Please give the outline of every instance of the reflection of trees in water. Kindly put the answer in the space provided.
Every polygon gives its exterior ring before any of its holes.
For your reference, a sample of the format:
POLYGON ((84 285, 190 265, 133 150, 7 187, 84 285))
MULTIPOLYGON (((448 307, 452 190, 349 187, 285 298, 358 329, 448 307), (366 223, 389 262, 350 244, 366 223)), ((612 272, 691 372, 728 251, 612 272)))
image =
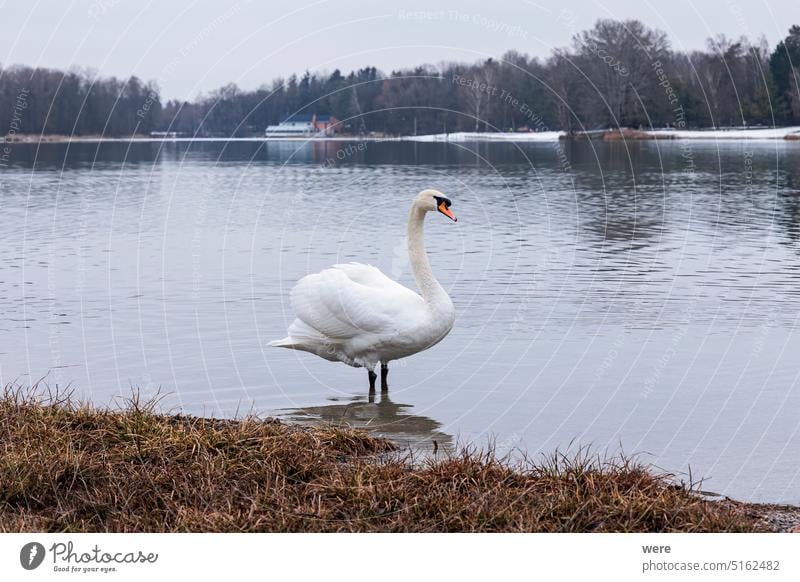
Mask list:
POLYGON ((660 196, 660 192, 632 190, 609 191, 601 199, 592 201, 587 198, 585 191, 582 207, 585 214, 584 227, 598 235, 598 242, 615 242, 615 248, 619 248, 620 243, 627 243, 629 247, 635 248, 646 247, 661 234, 664 219, 662 201, 658 199, 659 205, 653 205, 653 198, 646 197, 660 196))
POLYGON ((800 242, 800 150, 791 144, 776 157, 774 148, 765 149, 749 144, 727 144, 724 151, 717 144, 691 143, 686 149, 679 143, 630 142, 626 143, 604 143, 574 142, 565 150, 572 170, 570 176, 575 186, 574 195, 584 233, 595 237, 597 243, 615 243, 611 249, 616 251, 628 244, 632 249, 646 247, 659 239, 664 229, 687 229, 691 222, 702 221, 732 236, 751 236, 755 229, 767 229, 773 220, 785 228, 792 244, 800 242), (777 207, 775 198, 776 184, 778 193, 777 207), (780 168, 779 172, 774 168, 777 160, 780 168))
POLYGON ((47 169, 74 169, 101 170, 106 168, 106 162, 118 170, 117 163, 124 161, 126 167, 141 164, 151 165, 164 159, 161 152, 173 144, 162 144, 151 142, 126 142, 84 143, 79 142, 42 144, 35 143, 10 143, 6 145, 11 149, 9 165, 26 168, 47 169))
POLYGON ((784 166, 785 176, 785 183, 779 189, 779 194, 780 204, 783 211, 777 220, 786 228, 790 244, 800 242, 800 169, 796 164, 788 163, 784 166))
POLYGON ((282 418, 303 424, 314 424, 322 422, 367 429, 398 442, 403 445, 426 449, 432 446, 434 440, 438 446, 450 446, 454 437, 440 431, 441 423, 429 417, 410 413, 414 406, 393 402, 387 394, 382 394, 375 401, 374 397, 369 400, 362 396, 355 396, 346 401, 328 405, 316 406, 287 410, 282 418))
POLYGON ((649 175, 662 169, 654 165, 643 144, 632 142, 627 144, 583 141, 562 145, 567 162, 569 175, 574 187, 573 195, 578 206, 580 221, 584 233, 595 236, 598 243, 614 242, 615 249, 621 243, 629 242, 634 247, 646 246, 660 235, 664 220, 663 203, 663 190, 653 188, 649 175), (643 181, 641 174, 647 175, 643 181))

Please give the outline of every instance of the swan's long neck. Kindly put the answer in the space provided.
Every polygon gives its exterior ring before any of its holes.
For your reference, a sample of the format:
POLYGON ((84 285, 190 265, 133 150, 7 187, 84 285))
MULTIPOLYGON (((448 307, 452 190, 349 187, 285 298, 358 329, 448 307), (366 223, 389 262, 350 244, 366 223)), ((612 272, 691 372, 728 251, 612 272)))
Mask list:
POLYGON ((426 212, 413 203, 410 213, 408 224, 408 250, 410 262, 415 279, 424 300, 429 304, 435 307, 447 305, 452 305, 448 295, 434 276, 429 263, 424 241, 424 223, 426 212))

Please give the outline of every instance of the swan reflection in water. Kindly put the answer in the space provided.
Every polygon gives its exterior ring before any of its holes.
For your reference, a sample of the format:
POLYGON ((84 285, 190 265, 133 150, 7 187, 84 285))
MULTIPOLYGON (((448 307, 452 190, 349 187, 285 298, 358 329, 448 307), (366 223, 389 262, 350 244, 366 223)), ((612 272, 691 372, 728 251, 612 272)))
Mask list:
POLYGON ((421 452, 429 452, 440 447, 451 449, 453 437, 440 431, 441 423, 429 417, 410 413, 414 406, 393 402, 385 391, 377 400, 372 394, 367 398, 359 395, 346 398, 330 398, 334 404, 283 410, 280 416, 286 420, 308 425, 322 422, 366 429, 378 435, 391 439, 401 446, 412 448, 421 452))

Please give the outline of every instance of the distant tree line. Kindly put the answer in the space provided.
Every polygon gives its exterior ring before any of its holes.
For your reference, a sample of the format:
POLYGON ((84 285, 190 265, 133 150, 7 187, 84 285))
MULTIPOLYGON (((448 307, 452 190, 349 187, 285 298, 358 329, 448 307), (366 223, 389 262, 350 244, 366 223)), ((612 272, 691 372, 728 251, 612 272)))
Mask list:
POLYGON ((612 127, 662 127, 666 126, 709 127, 800 124, 800 26, 792 26, 787 37, 772 49, 765 40, 729 39, 722 35, 708 40, 706 51, 684 52, 672 49, 666 35, 637 21, 599 20, 593 28, 574 35, 570 48, 558 49, 544 61, 513 50, 498 58, 470 64, 446 63, 384 73, 372 66, 345 74, 337 69, 330 74, 310 73, 278 79, 253 91, 244 91, 232 83, 190 102, 162 101, 155 83, 132 79, 98 78, 90 72, 67 72, 20 66, 0 68, 0 133, 85 135, 96 134, 115 136, 170 131, 206 136, 242 136, 263 134, 264 128, 296 112, 331 114, 342 121, 342 130, 352 133, 381 132, 392 134, 559 129, 571 131, 612 127))
POLYGON ((15 134, 50 134, 73 135, 101 134, 111 136, 128 135, 153 131, 164 121, 157 87, 154 82, 146 83, 135 77, 125 80, 113 78, 99 78, 89 72, 73 71, 65 73, 55 70, 22 66, 0 68, 0 135, 15 134))

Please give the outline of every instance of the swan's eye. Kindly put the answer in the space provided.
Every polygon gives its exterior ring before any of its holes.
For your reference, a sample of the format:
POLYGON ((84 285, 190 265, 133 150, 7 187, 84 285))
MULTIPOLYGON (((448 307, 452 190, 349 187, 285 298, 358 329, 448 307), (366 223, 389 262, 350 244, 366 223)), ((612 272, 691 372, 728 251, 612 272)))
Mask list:
POLYGON ((451 204, 451 200, 445 197, 434 196, 437 206, 437 208, 443 204, 444 204, 445 208, 450 208, 451 204))

